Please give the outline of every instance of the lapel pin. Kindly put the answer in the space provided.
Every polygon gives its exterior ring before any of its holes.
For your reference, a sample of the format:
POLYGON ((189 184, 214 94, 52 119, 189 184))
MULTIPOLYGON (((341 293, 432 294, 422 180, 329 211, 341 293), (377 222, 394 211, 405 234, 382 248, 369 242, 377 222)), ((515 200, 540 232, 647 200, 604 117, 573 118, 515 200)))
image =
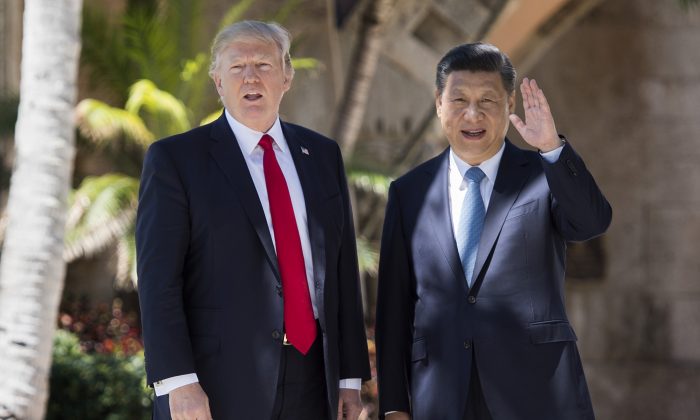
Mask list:
POLYGON ((302 146, 301 149, 302 154, 309 156, 310 154, 308 149, 302 146))

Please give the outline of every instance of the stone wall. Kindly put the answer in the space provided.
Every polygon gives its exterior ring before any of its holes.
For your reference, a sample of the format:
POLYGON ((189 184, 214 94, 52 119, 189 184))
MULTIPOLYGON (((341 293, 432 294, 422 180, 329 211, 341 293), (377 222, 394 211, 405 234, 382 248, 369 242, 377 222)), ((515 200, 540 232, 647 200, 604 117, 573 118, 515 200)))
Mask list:
POLYGON ((700 257, 697 245, 700 241, 700 90, 700 9, 684 12, 676 1, 634 0, 610 0, 603 3, 559 40, 532 70, 548 96, 560 131, 568 134, 574 147, 581 153, 613 206, 615 220, 602 241, 607 263, 602 278, 569 281, 568 308, 577 331, 584 364, 599 420, 697 419, 700 412, 700 257))

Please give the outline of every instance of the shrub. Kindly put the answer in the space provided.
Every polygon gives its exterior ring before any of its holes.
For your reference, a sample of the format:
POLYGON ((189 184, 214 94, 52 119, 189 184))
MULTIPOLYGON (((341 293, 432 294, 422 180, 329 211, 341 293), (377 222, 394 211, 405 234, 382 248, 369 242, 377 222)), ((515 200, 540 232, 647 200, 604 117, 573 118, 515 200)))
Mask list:
POLYGON ((146 387, 144 369, 144 359, 142 353, 131 355, 111 353, 87 353, 82 350, 78 338, 73 334, 64 330, 58 330, 54 339, 53 360, 50 381, 50 395, 46 416, 46 420, 72 419, 91 420, 89 419, 125 420, 150 419, 151 391, 146 387))

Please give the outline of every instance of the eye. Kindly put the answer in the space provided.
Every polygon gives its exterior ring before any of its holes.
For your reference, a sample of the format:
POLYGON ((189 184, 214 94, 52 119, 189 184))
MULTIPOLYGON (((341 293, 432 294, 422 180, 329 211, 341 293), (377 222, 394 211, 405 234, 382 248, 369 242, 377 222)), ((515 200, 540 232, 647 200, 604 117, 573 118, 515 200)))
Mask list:
POLYGON ((239 73, 242 71, 243 67, 241 64, 235 64, 230 67, 230 71, 234 73, 239 73))
POLYGON ((458 97, 456 98, 451 99, 451 102, 462 103, 466 101, 463 98, 459 97, 458 97))
POLYGON ((267 63, 260 63, 256 66, 261 70, 266 71, 271 69, 272 68, 271 64, 267 63))

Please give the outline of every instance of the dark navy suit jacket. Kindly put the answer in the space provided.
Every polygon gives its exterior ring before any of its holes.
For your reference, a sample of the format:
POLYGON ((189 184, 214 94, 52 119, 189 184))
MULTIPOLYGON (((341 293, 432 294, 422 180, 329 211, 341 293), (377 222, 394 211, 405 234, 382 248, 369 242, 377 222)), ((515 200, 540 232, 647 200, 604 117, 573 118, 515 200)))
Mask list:
MULTIPOLYGON (((266 419, 270 417, 276 393, 283 336, 283 303, 280 278, 275 251, 260 201, 240 149, 224 114, 215 122, 154 143, 147 152, 143 168, 136 230, 139 288, 148 383, 175 376, 195 372, 209 400, 214 419, 266 419)), ((336 143, 312 131, 293 124, 281 123, 300 179, 305 199, 313 258, 315 293, 323 343, 329 410, 334 419, 337 411, 339 378, 369 378, 369 370, 352 215, 342 160, 336 143)))
POLYGON ((568 321, 564 303, 564 289, 566 241, 582 241, 603 233, 611 221, 611 208, 582 161, 569 144, 565 145, 557 162, 550 165, 535 152, 520 150, 507 140, 488 208, 475 266, 475 284, 469 289, 462 270, 451 223, 448 189, 448 150, 393 182, 390 190, 381 248, 376 333, 377 340, 380 411, 411 411, 414 420, 462 419, 466 408, 472 363, 476 361, 486 402, 495 420, 588 420, 594 417, 573 330, 568 321))

